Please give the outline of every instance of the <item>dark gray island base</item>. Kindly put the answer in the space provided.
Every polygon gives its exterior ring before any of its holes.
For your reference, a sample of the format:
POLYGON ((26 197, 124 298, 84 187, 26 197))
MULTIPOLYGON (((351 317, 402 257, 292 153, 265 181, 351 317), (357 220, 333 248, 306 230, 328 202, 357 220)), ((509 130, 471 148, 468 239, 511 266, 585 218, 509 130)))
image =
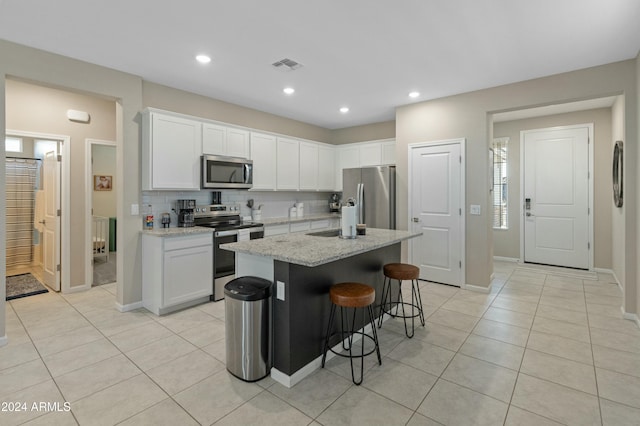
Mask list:
MULTIPOLYGON (((328 294, 331 286, 341 282, 358 282, 370 285, 377 291, 374 312, 377 316, 384 278, 382 270, 385 263, 401 262, 401 241, 421 235, 404 231, 369 229, 366 236, 355 240, 345 240, 310 236, 303 234, 293 234, 228 244, 221 247, 236 252, 236 276, 258 276, 274 282, 273 297, 273 365, 271 377, 289 388, 320 367, 331 304, 328 294)), ((356 328, 364 327, 360 313, 356 320, 356 328)), ((337 345, 340 340, 336 334, 330 345, 337 345)))
MULTIPOLYGON (((274 368, 288 376, 292 376, 298 371, 322 356, 323 346, 331 305, 328 294, 330 286, 342 282, 358 282, 368 284, 376 289, 376 299, 374 311, 377 316, 382 291, 383 279, 382 267, 385 263, 400 262, 400 243, 315 267, 308 267, 275 260, 274 270, 275 280, 290 284, 285 286, 285 301, 275 299, 273 304, 274 312, 274 347, 274 368)), ((363 328, 362 317, 359 313, 356 317, 356 328, 363 328)), ((339 343, 339 336, 335 336, 335 340, 329 343, 333 346, 339 343)), ((337 332, 339 321, 335 321, 337 332)))

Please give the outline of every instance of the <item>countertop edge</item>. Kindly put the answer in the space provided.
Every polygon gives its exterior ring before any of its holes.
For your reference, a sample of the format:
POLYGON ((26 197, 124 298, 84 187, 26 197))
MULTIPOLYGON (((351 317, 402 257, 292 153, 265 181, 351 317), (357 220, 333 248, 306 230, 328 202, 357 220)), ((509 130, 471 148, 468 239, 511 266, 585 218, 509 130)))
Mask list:
MULTIPOLYGON (((229 243, 223 245, 219 248, 241 254, 246 254, 254 256, 265 257, 275 260, 294 264, 307 267, 315 267, 357 255, 388 246, 421 236, 423 232, 418 232, 374 244, 372 246, 354 250, 346 254, 340 254, 333 256, 327 257, 315 262, 309 262, 280 255, 276 253, 261 253, 254 250, 232 247, 228 247, 228 246, 239 243, 229 243)), ((305 235, 301 233, 296 233, 300 235, 305 235)), ((296 234, 288 234, 291 236, 296 234)), ((410 231, 403 231, 408 233, 410 231)))

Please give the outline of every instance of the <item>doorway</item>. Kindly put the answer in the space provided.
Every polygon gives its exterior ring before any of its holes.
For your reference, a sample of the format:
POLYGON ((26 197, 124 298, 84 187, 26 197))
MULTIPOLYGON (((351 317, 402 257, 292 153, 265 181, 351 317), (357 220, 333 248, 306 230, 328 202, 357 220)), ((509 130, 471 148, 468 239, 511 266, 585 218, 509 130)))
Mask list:
POLYGON ((85 163, 87 168, 86 203, 86 232, 88 248, 84 251, 88 256, 86 264, 86 282, 93 286, 115 283, 117 279, 116 202, 117 198, 116 187, 114 180, 117 168, 116 157, 116 142, 103 140, 87 139, 86 144, 87 159, 85 163))
POLYGON ((581 269, 593 269, 592 237, 593 233, 593 146, 590 142, 593 138, 593 124, 580 125, 531 130, 521 132, 521 142, 523 151, 521 168, 522 172, 521 190, 524 213, 521 218, 521 262, 534 263, 581 269))
POLYGON ((411 239, 409 256, 412 264, 420 267, 420 279, 463 287, 465 282, 464 261, 465 236, 464 223, 464 165, 465 139, 460 139, 409 145, 409 208, 410 216, 409 221, 412 231, 422 232, 422 236, 411 239))
POLYGON ((19 141, 20 151, 7 152, 8 157, 19 157, 15 159, 8 158, 6 172, 13 173, 17 171, 17 175, 6 181, 7 197, 7 210, 6 214, 7 232, 7 276, 26 276, 25 281, 34 280, 56 291, 68 289, 69 279, 64 273, 68 258, 68 250, 64 250, 62 241, 68 238, 68 227, 63 226, 69 215, 64 213, 65 198, 64 182, 69 170, 64 158, 68 158, 69 136, 11 130, 7 130, 7 137, 19 141), (15 168, 11 162, 17 163, 15 168))

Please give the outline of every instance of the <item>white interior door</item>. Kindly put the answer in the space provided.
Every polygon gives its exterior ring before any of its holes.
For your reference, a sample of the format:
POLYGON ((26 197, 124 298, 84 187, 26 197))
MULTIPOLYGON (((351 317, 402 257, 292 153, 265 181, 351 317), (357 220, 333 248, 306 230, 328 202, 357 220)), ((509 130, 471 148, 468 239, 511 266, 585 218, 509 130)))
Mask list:
POLYGON ((55 291, 60 291, 60 273, 59 269, 60 261, 60 217, 58 213, 60 208, 60 164, 57 158, 56 152, 47 152, 43 162, 43 187, 45 203, 44 214, 43 251, 43 273, 45 284, 55 291))
POLYGON ((463 284, 462 262, 463 258, 463 227, 462 204, 463 185, 461 159, 461 143, 453 143, 438 145, 420 146, 411 148, 411 167, 410 186, 411 210, 410 225, 413 231, 423 232, 422 236, 410 240, 411 248, 411 263, 420 267, 420 279, 459 286, 463 284))
POLYGON ((523 192, 524 214, 524 261, 528 262, 587 269, 589 268, 589 127, 575 127, 523 132, 524 156, 523 192))

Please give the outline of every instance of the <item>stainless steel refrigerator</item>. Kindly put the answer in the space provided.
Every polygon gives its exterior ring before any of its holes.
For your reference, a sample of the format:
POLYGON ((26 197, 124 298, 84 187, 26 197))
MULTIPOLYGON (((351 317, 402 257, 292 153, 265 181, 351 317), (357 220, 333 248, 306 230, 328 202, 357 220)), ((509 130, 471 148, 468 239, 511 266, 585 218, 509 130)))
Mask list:
POLYGON ((358 223, 364 223, 370 228, 396 229, 396 166, 376 166, 343 170, 343 204, 351 198, 355 200, 358 207, 358 223))

